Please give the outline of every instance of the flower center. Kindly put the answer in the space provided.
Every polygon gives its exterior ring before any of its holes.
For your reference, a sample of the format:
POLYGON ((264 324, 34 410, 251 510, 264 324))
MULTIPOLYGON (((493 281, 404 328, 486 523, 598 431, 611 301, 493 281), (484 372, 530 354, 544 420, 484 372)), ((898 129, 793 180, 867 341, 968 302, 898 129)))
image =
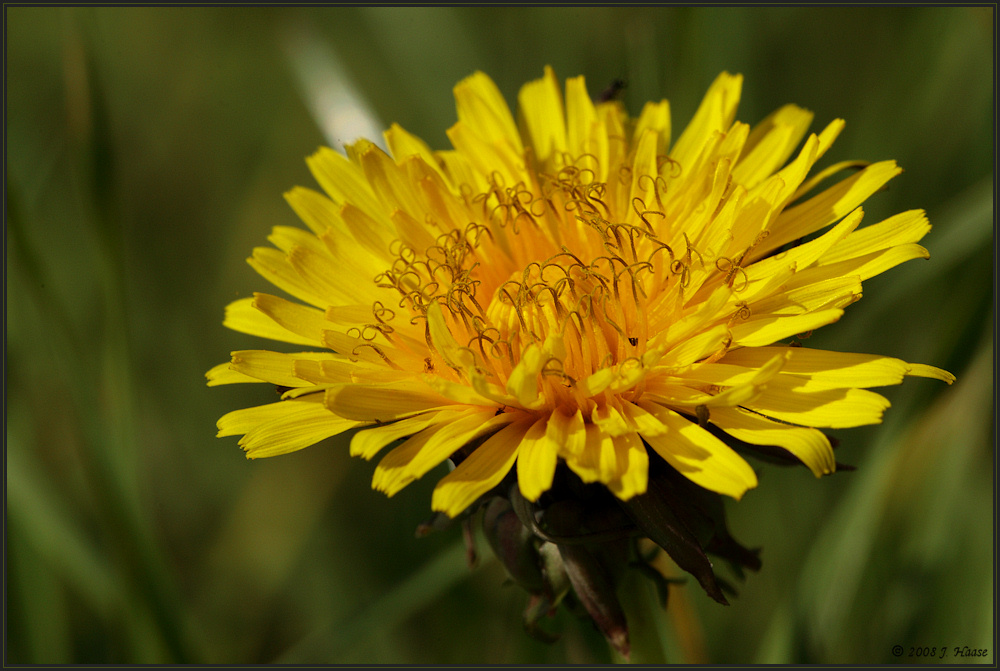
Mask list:
MULTIPOLYGON (((685 314, 685 302, 712 273, 726 279, 736 275, 735 267, 708 263, 684 235, 671 246, 664 239, 666 212, 659 210, 667 184, 661 177, 639 188, 654 205, 650 209, 637 193, 629 172, 620 167, 617 180, 597 181, 594 171, 568 166, 553 175, 532 175, 537 184, 504 187, 500 175, 493 175, 488 191, 472 197, 466 188, 462 195, 469 223, 435 222, 443 233, 421 254, 398 241, 394 265, 375 279, 380 286, 394 289, 400 296, 399 305, 411 314, 414 325, 425 319, 431 303, 439 302, 454 340, 479 370, 494 383, 504 386, 528 347, 542 344, 551 336, 561 336, 562 346, 549 354, 541 370, 547 398, 555 404, 574 400, 576 383, 605 368, 641 365, 651 338, 685 314)), ((424 339, 435 352, 428 330, 424 339)))

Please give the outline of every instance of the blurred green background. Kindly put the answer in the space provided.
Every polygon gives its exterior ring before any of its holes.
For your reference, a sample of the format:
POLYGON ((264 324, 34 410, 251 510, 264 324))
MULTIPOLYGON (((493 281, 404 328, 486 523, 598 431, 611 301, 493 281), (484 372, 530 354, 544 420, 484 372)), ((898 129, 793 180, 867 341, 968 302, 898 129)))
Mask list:
POLYGON ((247 462, 232 438, 215 439, 215 420, 229 410, 274 400, 263 384, 207 389, 203 373, 235 350, 269 345, 220 326, 227 302, 270 287, 243 262, 274 225, 299 225, 281 194, 294 185, 316 186, 302 159, 321 145, 351 140, 328 112, 354 92, 381 129, 395 120, 437 148, 447 148, 445 129, 456 119, 450 87, 477 68, 488 72, 512 103, 519 86, 551 64, 561 78, 583 73, 595 95, 617 77, 628 81, 623 100, 633 114, 649 99, 670 98, 675 128, 684 126, 713 77, 723 68, 746 76, 738 119, 753 123, 787 101, 815 110, 814 131, 840 116, 848 126, 821 165, 847 159, 897 159, 907 171, 865 205, 867 224, 909 208, 925 208, 935 229, 924 239, 932 261, 914 261, 866 283, 866 296, 840 322, 813 335, 811 346, 891 355, 947 368, 959 377, 954 386, 915 377, 883 391, 893 403, 882 426, 839 431, 838 459, 859 469, 816 481, 807 470, 760 465, 760 487, 728 508, 734 536, 763 553, 764 569, 748 577, 728 609, 711 602, 692 582, 673 590, 664 634, 671 662, 921 662, 911 647, 949 647, 945 661, 994 661, 993 297, 993 8, 41 8, 5 8, 7 47, 7 379, 7 659, 9 663, 281 662, 464 663, 608 662, 611 656, 593 628, 561 614, 551 626, 564 637, 551 647, 526 637, 519 622, 526 595, 503 584, 504 574, 480 539, 481 565, 467 570, 458 529, 416 540, 413 529, 429 515, 431 475, 390 500, 368 488, 374 465, 349 458, 343 438, 275 459, 247 462), (956 659, 955 646, 989 649, 986 658, 956 659))

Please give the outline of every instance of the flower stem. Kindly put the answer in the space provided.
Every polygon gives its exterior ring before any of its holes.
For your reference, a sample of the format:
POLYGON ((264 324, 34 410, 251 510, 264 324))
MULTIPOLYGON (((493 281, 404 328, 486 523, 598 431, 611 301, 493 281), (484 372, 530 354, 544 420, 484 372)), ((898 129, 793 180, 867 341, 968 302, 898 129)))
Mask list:
POLYGON ((659 599, 653 584, 634 571, 629 571, 622 583, 619 596, 627 617, 631 655, 627 658, 612 649, 612 657, 615 663, 648 664, 666 664, 682 662, 676 639, 676 633, 666 615, 666 611, 659 599))

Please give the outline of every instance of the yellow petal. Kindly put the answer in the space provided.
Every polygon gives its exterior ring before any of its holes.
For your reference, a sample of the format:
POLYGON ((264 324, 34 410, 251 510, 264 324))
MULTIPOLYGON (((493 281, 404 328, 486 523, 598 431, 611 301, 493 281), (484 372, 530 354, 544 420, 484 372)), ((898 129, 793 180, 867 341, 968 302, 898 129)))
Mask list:
POLYGON ((581 395, 586 398, 592 397, 608 388, 614 380, 615 376, 615 371, 610 368, 603 368, 590 375, 582 381, 578 383, 577 387, 581 395))
POLYGON ((753 470, 738 454, 709 432, 670 409, 653 403, 640 402, 640 406, 652 414, 669 429, 667 433, 655 435, 642 435, 647 443, 674 468, 697 485, 718 493, 740 499, 747 490, 756 487, 757 479, 753 470))
POLYGON ((404 159, 414 156, 420 156, 428 166, 436 166, 436 160, 430 148, 422 139, 405 131, 398 123, 394 123, 384 133, 387 145, 393 157, 397 163, 402 163, 404 159))
POLYGON ((591 143, 591 134, 593 126, 598 120, 596 110, 586 88, 583 75, 567 79, 566 86, 567 142, 568 151, 575 157, 594 152, 591 143))
POLYGON ((926 377, 943 381, 950 385, 956 380, 955 376, 946 370, 925 364, 919 364, 911 363, 907 372, 908 376, 926 377))
POLYGON ((596 425, 592 425, 596 431, 587 433, 588 442, 587 450, 596 456, 596 464, 600 482, 607 483, 611 482, 618 474, 619 460, 614 437, 603 431, 596 425), (593 441, 595 436, 596 436, 596 446, 593 441))
POLYGON ((523 149, 517 128, 507 103, 492 79, 484 73, 478 71, 457 84, 454 88, 458 118, 482 139, 489 143, 505 143, 519 155, 523 149))
POLYGON ((806 194, 813 190, 819 184, 837 173, 849 170, 859 170, 868 167, 872 163, 868 161, 849 160, 836 163, 819 171, 800 184, 798 188, 791 198, 789 202, 796 202, 806 194))
MULTIPOLYGON (((702 405, 709 407, 740 405, 756 398, 771 380, 780 372, 787 359, 787 354, 779 352, 759 366, 749 369, 737 366, 706 363, 672 371, 669 376, 659 376, 648 383, 642 398, 675 407, 692 408, 702 405), (715 385, 726 388, 720 392, 711 394, 698 391, 706 385, 715 385)), ((644 435, 652 435, 657 432, 640 432, 644 435)))
POLYGON ((391 259, 390 244, 397 235, 390 219, 386 217, 378 219, 374 218, 363 210, 350 203, 345 203, 340 210, 340 215, 347 229, 360 246, 374 256, 388 261, 391 259))
MULTIPOLYGON (((408 481, 418 479, 449 457, 460 448, 481 437, 490 435, 513 421, 516 416, 512 413, 503 413, 496 416, 492 408, 484 410, 478 408, 472 410, 440 427, 422 449, 408 464, 401 474, 403 479, 408 481)), ((394 492, 391 486, 386 492, 391 496, 394 492)))
POLYGON ((340 219, 338 206, 325 196, 308 188, 300 187, 295 187, 284 194, 286 200, 303 222, 307 224, 312 231, 318 235, 323 233, 340 219))
POLYGON ((768 385, 778 374, 787 362, 787 353, 782 352, 777 354, 761 366, 749 380, 744 383, 732 386, 704 401, 703 405, 712 408, 722 406, 733 406, 747 403, 757 398, 768 385))
POLYGON ((488 187, 486 177, 491 173, 483 173, 476 170, 472 162, 461 152, 456 150, 436 151, 435 155, 443 165, 445 174, 449 177, 452 184, 467 185, 471 193, 484 193, 488 187))
POLYGON ((705 358, 717 352, 724 347, 731 337, 729 330, 725 324, 714 327, 704 332, 693 336, 683 341, 677 346, 667 352, 662 359, 663 364, 673 366, 685 366, 705 358))
POLYGON ((437 351, 444 359, 448 365, 460 370, 472 369, 476 364, 476 354, 468 348, 462 347, 454 338, 451 330, 446 322, 444 315, 439 303, 435 301, 431 303, 427 311, 427 320, 431 341, 437 351))
POLYGON ((671 371, 671 377, 680 378, 685 383, 694 386, 714 385, 719 386, 734 386, 748 383, 758 372, 761 365, 772 358, 779 348, 741 348, 728 353, 717 363, 696 363, 688 367, 671 371), (758 364, 750 365, 737 362, 729 363, 729 358, 732 352, 765 350, 770 349, 772 356, 765 359, 758 364))
POLYGON ((400 475, 406 467, 418 454, 439 429, 439 425, 433 425, 406 439, 404 443, 396 447, 381 460, 373 476, 372 485, 373 490, 385 492, 390 487, 401 482, 403 484, 395 489, 397 491, 413 480, 406 480, 400 475))
POLYGON ((475 371, 470 371, 469 374, 472 386, 476 393, 501 407, 506 406, 516 407, 519 401, 514 397, 505 393, 499 386, 488 381, 484 375, 475 371))
MULTIPOLYGON (((329 376, 324 371, 324 362, 319 360, 303 358, 296 358, 292 361, 291 370, 291 375, 312 385, 322 386, 337 383, 342 383, 349 378, 349 376, 339 375, 329 376)), ((347 363, 343 361, 340 360, 328 362, 335 365, 347 363)), ((328 358, 338 357, 339 355, 327 353, 328 358)))
POLYGON ((701 301, 694 312, 678 320, 669 322, 661 332, 649 341, 650 348, 662 345, 668 348, 683 343, 694 334, 700 331, 704 331, 706 325, 714 323, 729 301, 733 293, 731 288, 723 285, 714 290, 706 300, 701 301))
POLYGON ((283 226, 275 226, 268 237, 269 241, 281 250, 288 253, 296 247, 304 247, 314 253, 328 255, 330 251, 318 236, 297 227, 283 226))
POLYGON ((546 428, 546 432, 550 441, 558 446, 560 456, 574 455, 578 454, 585 448, 586 440, 583 415, 578 408, 572 413, 568 413, 561 409, 557 409, 551 414, 546 428))
POLYGON ((652 224, 655 230, 661 223, 664 217, 651 214, 658 211, 655 190, 658 184, 654 180, 657 173, 657 163, 659 136, 653 129, 645 129, 641 135, 636 135, 637 139, 631 174, 631 190, 629 196, 629 203, 635 206, 628 209, 628 221, 632 226, 645 227, 647 222, 652 224))
POLYGON ((900 264, 910 260, 931 258, 929 252, 923 247, 917 244, 904 244, 884 250, 834 263, 819 265, 803 272, 809 273, 809 279, 816 277, 830 277, 848 275, 855 275, 863 281, 880 274, 900 264))
POLYGON ((566 128, 562 97, 558 81, 551 67, 546 66, 543 78, 523 84, 518 96, 518 109, 524 136, 532 147, 536 159, 541 163, 566 151, 566 128))
POLYGON ((317 360, 321 358, 329 358, 334 355, 327 353, 312 353, 290 354, 280 353, 263 350, 244 350, 232 352, 231 366, 232 370, 265 382, 286 387, 301 387, 310 385, 310 381, 295 376, 295 364, 297 358, 317 360))
POLYGON ((315 306, 324 308, 331 302, 314 289, 292 266, 286 254, 273 248, 258 247, 254 249, 251 257, 247 259, 247 263, 257 272, 271 283, 293 296, 315 306))
POLYGON ((380 365, 362 361, 353 361, 348 358, 343 362, 323 362, 323 374, 328 377, 336 377, 336 382, 347 382, 376 384, 389 383, 394 383, 401 380, 410 380, 421 377, 409 371, 390 369, 380 365))
POLYGON ((530 408, 538 399, 538 387, 537 376, 545 365, 544 354, 540 345, 533 343, 522 352, 521 359, 508 378, 507 392, 518 400, 523 407, 530 408))
POLYGON ((404 366, 412 370, 420 370, 423 364, 419 356, 381 343, 376 343, 356 337, 349 336, 337 330, 327 328, 322 331, 322 345, 355 361, 360 360, 376 364, 383 364, 401 371, 404 366))
POLYGON ((888 400, 878 394, 862 389, 831 389, 812 391, 801 391, 805 381, 789 376, 779 376, 770 382, 761 394, 751 402, 744 404, 746 408, 778 420, 805 426, 832 428, 848 428, 881 422, 883 413, 890 405, 888 400))
MULTIPOLYGON (((580 477, 583 482, 589 483, 601 480, 601 457, 608 452, 612 458, 611 463, 616 463, 611 438, 601 432, 595 424, 586 423, 583 427, 584 448, 575 453, 561 452, 569 468, 580 477)), ((604 461, 608 461, 605 456, 604 461)))
POLYGON ((244 383, 255 383, 262 382, 262 380, 236 371, 231 368, 231 363, 227 362, 215 366, 206 373, 207 382, 207 386, 216 386, 225 384, 244 383))
POLYGON ((394 161, 377 146, 373 145, 360 155, 361 164, 366 178, 384 210, 391 213, 395 210, 401 210, 413 217, 422 220, 425 209, 418 191, 408 178, 404 169, 394 161))
POLYGON ((753 257, 759 258, 784 245, 823 228, 845 216, 902 171, 894 161, 884 161, 870 166, 824 191, 805 202, 782 212, 770 228, 770 235, 754 250, 753 257))
POLYGON ((718 364, 730 364, 737 367, 756 368, 777 354, 785 354, 788 358, 781 374, 801 376, 807 379, 811 389, 829 389, 855 387, 864 388, 900 384, 911 366, 900 359, 875 355, 829 351, 800 347, 778 347, 737 348, 728 352, 718 364))
POLYGON ((522 440, 517 461, 517 473, 519 489, 523 497, 529 501, 535 501, 551 487, 556 467, 559 448, 551 439, 547 432, 547 417, 543 417, 535 422, 526 432, 522 440))
POLYGON ((476 181, 485 184, 485 179, 481 176, 489 176, 492 180, 496 175, 500 175, 499 186, 511 186, 527 178, 523 173, 523 161, 520 154, 507 143, 491 143, 486 141, 466 124, 460 121, 447 130, 446 134, 454 147, 468 162, 480 176, 476 181))
POLYGON ((591 414, 591 421, 598 426, 602 433, 615 437, 619 436, 632 432, 632 428, 620 411, 610 404, 603 404, 595 407, 591 414))
POLYGON ((765 316, 758 318, 751 318, 732 327, 733 344, 746 347, 755 347, 769 345, 779 340, 810 331, 837 321, 843 315, 843 309, 837 308, 831 308, 801 315, 787 316, 765 316))
MULTIPOLYGON (((365 303, 370 304, 386 296, 370 280, 382 267, 364 261, 370 261, 371 257, 358 250, 355 245, 335 253, 320 253, 297 244, 288 251, 289 262, 296 271, 316 293, 326 299, 324 307, 328 305, 365 303), (345 278, 355 278, 354 282, 344 282, 345 278), (365 281, 355 279, 364 277, 365 281)), ((324 235, 324 239, 330 239, 332 230, 324 235)))
POLYGON ((648 454, 645 446, 637 435, 633 432, 612 438, 615 451, 617 464, 617 472, 614 478, 607 482, 608 488, 615 496, 624 501, 646 492, 648 485, 648 454))
POLYGON ((733 122, 738 104, 743 80, 742 75, 732 75, 724 71, 713 82, 691 121, 685 129, 670 152, 670 157, 679 162, 683 169, 688 170, 691 164, 714 132, 725 132, 733 122))
POLYGON ((787 104, 777 109, 756 125, 748 138, 745 148, 746 153, 752 151, 762 142, 766 142, 775 130, 783 128, 790 128, 795 129, 784 149, 785 161, 791 155, 799 141, 804 137, 815 115, 810 111, 792 104, 787 104))
POLYGON ((507 393, 516 398, 521 406, 526 409, 535 409, 546 399, 539 397, 539 387, 538 376, 542 370, 553 357, 561 359, 565 357, 561 336, 553 333, 543 344, 532 343, 521 353, 521 359, 509 375, 507 386, 507 393))
POLYGON ((355 304, 353 305, 334 305, 328 306, 325 312, 325 316, 327 320, 333 323, 343 325, 352 325, 367 324, 373 322, 373 308, 371 304, 355 304))
POLYGON ((435 375, 431 374, 422 376, 422 380, 439 394, 457 404, 489 406, 498 407, 509 403, 498 402, 489 396, 485 396, 473 386, 467 384, 454 382, 435 375))
POLYGON ((807 268, 818 261, 835 245, 855 230, 860 223, 864 214, 862 208, 858 208, 845 217, 839 224, 823 235, 816 239, 798 246, 791 250, 754 263, 748 266, 745 271, 747 282, 752 282, 773 274, 780 268, 792 264, 799 271, 807 268))
POLYGON ((421 382, 400 382, 382 385, 345 384, 331 387, 325 391, 325 404, 333 413, 345 418, 364 421, 390 421, 411 414, 454 405, 452 401, 441 396, 421 382))
POLYGON ((641 400, 653 402, 674 407, 693 407, 704 404, 713 397, 709 394, 682 384, 679 384, 677 380, 663 376, 659 376, 648 381, 645 387, 641 400))
POLYGON ((733 178, 750 189, 781 167, 804 136, 813 118, 813 113, 794 105, 785 105, 767 117, 752 130, 747 139, 739 162, 733 171, 733 178))
POLYGON ((420 221, 403 209, 395 209, 390 216, 397 233, 396 237, 408 247, 415 250, 427 250, 433 246, 436 231, 431 227, 427 225, 426 220, 420 221))
MULTIPOLYGON (((744 124, 736 123, 726 135, 718 150, 718 157, 713 165, 709 165, 705 176, 711 175, 711 190, 698 199, 688 199, 694 208, 692 212, 683 214, 684 232, 688 238, 699 240, 717 212, 725 205, 723 198, 732 187, 730 168, 739 150, 739 146, 745 138, 748 127, 744 124)), ((697 281, 690 286, 690 291, 697 291, 698 285, 697 281)), ((704 273, 695 273, 695 279, 708 276, 704 273)), ((678 216, 670 213, 671 218, 678 216)))
POLYGON ((661 435, 667 432, 667 428, 662 422, 649 412, 638 405, 626 402, 622 404, 623 413, 636 432, 642 435, 650 435, 654 436, 661 435))
POLYGON ((471 409, 442 425, 436 425, 424 430, 387 454, 380 462, 373 477, 373 488, 391 497, 407 485, 422 476, 468 442, 498 428, 502 424, 510 421, 511 417, 492 417, 492 413, 485 413, 478 409, 471 409))
POLYGON ((518 454, 519 448, 530 423, 523 421, 509 424, 490 437, 438 483, 432 495, 432 508, 455 518, 481 496, 498 485, 510 470, 518 454))
POLYGON ((711 422, 736 439, 755 445, 774 445, 787 450, 805 464, 817 477, 834 472, 836 466, 832 447, 827 437, 817 429, 790 426, 773 421, 740 408, 714 408, 711 414, 711 422))
POLYGON ((934 378, 950 383, 955 379, 953 375, 942 369, 922 364, 907 363, 899 359, 877 355, 820 350, 801 347, 761 347, 731 350, 719 363, 753 367, 784 350, 789 360, 781 371, 781 375, 793 375, 807 378, 807 382, 801 382, 800 390, 812 389, 857 387, 862 388, 900 384, 905 376, 917 376, 934 378))
MULTIPOLYGON (((627 133, 626 126, 629 122, 628 114, 621 102, 614 100, 596 103, 595 107, 599 122, 595 127, 597 131, 605 136, 608 153, 605 155, 604 166, 615 166, 622 165, 626 159, 628 152, 628 146, 625 140, 627 133)), ((608 172, 602 171, 605 180, 608 172)))
POLYGON ((306 403, 317 406, 316 399, 310 398, 293 401, 280 401, 265 405, 239 409, 228 413, 220 418, 217 423, 218 430, 217 437, 245 434, 255 427, 295 413, 303 409, 306 403))
POLYGON ((843 308, 859 299, 862 295, 861 277, 857 276, 836 276, 816 281, 811 277, 798 273, 786 286, 784 291, 755 302, 750 305, 753 314, 759 317, 766 315, 796 315, 828 308, 843 308), (796 286, 807 282, 804 286, 796 286))
POLYGON ((645 104, 636 122, 633 134, 633 141, 637 138, 641 138, 647 129, 655 131, 657 135, 656 148, 656 153, 660 155, 666 154, 671 138, 671 119, 669 102, 664 99, 657 103, 650 101, 645 104))
POLYGON ((384 210, 359 167, 337 152, 322 146, 316 153, 307 159, 307 164, 319 184, 335 203, 339 205, 349 202, 363 210, 371 216, 378 217, 384 210))
POLYGON ((301 336, 288 330, 263 313, 254 306, 255 299, 251 297, 236 300, 228 305, 225 310, 224 326, 236 331, 260 337, 301 345, 316 345, 317 343, 314 339, 301 336))
POLYGON ((302 407, 266 423, 258 425, 249 431, 240 442, 241 447, 245 450, 248 458, 270 457, 295 451, 312 445, 330 437, 359 426, 359 422, 339 418, 332 414, 321 404, 296 401, 281 401, 290 405, 297 404, 302 407))
POLYGON ((876 224, 855 231, 836 243, 822 258, 818 263, 827 264, 854 258, 900 245, 918 242, 931 228, 923 210, 911 210, 896 215, 876 224))
POLYGON ((448 175, 436 166, 432 169, 421 159, 415 157, 404 163, 410 178, 417 186, 421 193, 426 207, 425 224, 429 227, 439 231, 447 231, 465 228, 469 223, 469 212, 462 197, 462 188, 468 189, 468 185, 453 186, 448 175))
MULTIPOLYGON (((778 206, 783 207, 790 202, 799 186, 805 179, 809 171, 818 159, 822 157, 832 144, 844 126, 843 121, 838 119, 832 122, 818 135, 810 135, 796 159, 783 168, 771 178, 779 183, 780 187, 774 194, 772 203, 778 206)), ((757 194, 759 190, 766 188, 764 184, 750 190, 751 197, 757 194)), ((753 231, 754 236, 758 231, 753 231)))
POLYGON ((379 426, 358 432, 352 438, 350 446, 350 454, 369 460, 385 447, 396 440, 414 435, 429 427, 455 418, 459 409, 434 412, 429 412, 402 419, 387 425, 379 426))
POLYGON ((302 337, 306 344, 320 345, 323 337, 323 330, 333 325, 326 321, 324 313, 318 310, 297 304, 282 298, 261 293, 255 293, 252 306, 284 328, 302 337))

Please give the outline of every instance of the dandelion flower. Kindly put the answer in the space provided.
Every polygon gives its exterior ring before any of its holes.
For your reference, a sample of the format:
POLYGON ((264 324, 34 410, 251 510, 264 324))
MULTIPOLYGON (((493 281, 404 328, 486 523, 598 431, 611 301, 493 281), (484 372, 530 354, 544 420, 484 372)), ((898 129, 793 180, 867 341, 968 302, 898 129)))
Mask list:
MULTIPOLYGON (((276 248, 256 248, 248 261, 263 277, 297 301, 262 292, 228 305, 224 324, 235 330, 308 348, 303 352, 240 351, 208 373, 209 385, 258 381, 279 386, 280 401, 228 413, 218 423, 220 436, 241 435, 240 444, 250 459, 291 452, 351 430, 350 454, 370 459, 394 444, 375 468, 373 487, 391 496, 449 459, 456 467, 438 481, 430 504, 434 510, 455 518, 503 484, 513 487, 521 504, 538 505, 563 476, 610 494, 641 527, 650 494, 655 472, 676 485, 738 499, 758 482, 754 471, 738 452, 756 449, 801 462, 819 477, 837 468, 830 441, 819 429, 878 424, 890 402, 868 388, 900 383, 906 375, 954 380, 945 370, 883 356, 825 351, 798 346, 793 337, 835 322, 862 293, 862 282, 907 260, 929 256, 918 243, 930 227, 923 211, 913 210, 861 228, 863 202, 902 171, 893 161, 836 164, 810 175, 845 125, 841 119, 806 137, 813 114, 795 105, 783 106, 754 127, 734 120, 743 77, 724 72, 714 81, 686 129, 674 134, 668 101, 649 102, 633 120, 618 101, 592 102, 581 76, 567 80, 564 95, 552 69, 520 89, 517 121, 492 80, 478 72, 455 86, 458 122, 447 131, 453 150, 435 151, 396 124, 385 133, 389 154, 364 139, 347 147, 346 156, 324 147, 307 161, 324 193, 297 186, 285 197, 310 230, 277 225, 269 239, 276 248)), ((711 577, 697 576, 711 593, 711 577)), ((686 550, 667 547, 676 560, 686 550)))

